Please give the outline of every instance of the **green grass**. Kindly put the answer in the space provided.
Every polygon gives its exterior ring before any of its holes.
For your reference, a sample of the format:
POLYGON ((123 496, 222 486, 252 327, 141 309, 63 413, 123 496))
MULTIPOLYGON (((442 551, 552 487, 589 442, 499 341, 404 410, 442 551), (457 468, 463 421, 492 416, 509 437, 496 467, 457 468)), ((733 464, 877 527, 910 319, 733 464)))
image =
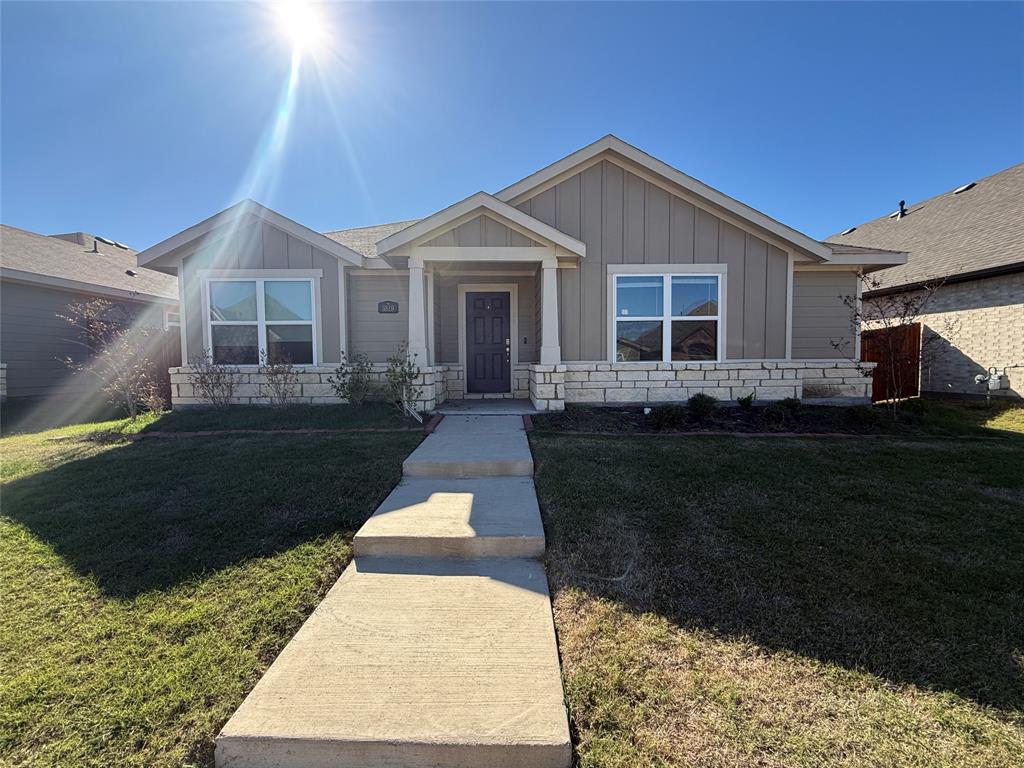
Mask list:
POLYGON ((351 435, 248 435, 110 444, 80 439, 89 432, 143 428, 123 421, 0 439, 4 483, 0 524, 0 670, 0 765, 20 766, 212 766, 213 737, 349 561, 351 536, 400 478, 402 460, 422 438, 418 433, 355 433, 351 435))
POLYGON ((1024 451, 1019 442, 776 439, 769 442, 716 438, 590 438, 533 432, 531 436, 548 544, 547 563, 579 767, 624 768, 635 766, 1020 766, 1024 761, 1024 451))
POLYGON ((173 411, 162 415, 147 427, 147 431, 197 431, 243 429, 279 430, 284 429, 420 429, 419 423, 399 413, 397 409, 387 404, 366 404, 361 406, 347 405, 296 405, 280 408, 245 406, 234 406, 224 409, 199 408, 173 411))

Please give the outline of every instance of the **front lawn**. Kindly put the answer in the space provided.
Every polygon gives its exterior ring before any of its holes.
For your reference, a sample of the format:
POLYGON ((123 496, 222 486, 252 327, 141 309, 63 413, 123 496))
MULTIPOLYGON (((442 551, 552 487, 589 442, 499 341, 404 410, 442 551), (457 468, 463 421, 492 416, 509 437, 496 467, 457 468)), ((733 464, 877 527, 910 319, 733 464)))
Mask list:
MULTIPOLYGON (((105 423, 0 439, 3 475, 0 527, 0 765, 21 766, 212 766, 213 737, 347 564, 351 536, 400 478, 401 462, 422 438, 420 431, 318 435, 266 434, 111 443, 80 439, 91 431, 135 431, 146 424, 105 423)), ((394 427, 391 421, 369 420, 361 424, 394 427)))
POLYGON ((222 430, 345 430, 410 429, 423 431, 421 425, 389 404, 370 403, 362 405, 294 405, 278 408, 254 406, 233 406, 222 409, 204 408, 182 409, 163 414, 148 425, 144 431, 184 432, 222 430))
POLYGON ((547 564, 579 768, 631 768, 635 766, 1018 766, 1024 764, 1024 453, 1019 441, 769 439, 580 437, 534 431, 531 435, 548 544, 547 564))

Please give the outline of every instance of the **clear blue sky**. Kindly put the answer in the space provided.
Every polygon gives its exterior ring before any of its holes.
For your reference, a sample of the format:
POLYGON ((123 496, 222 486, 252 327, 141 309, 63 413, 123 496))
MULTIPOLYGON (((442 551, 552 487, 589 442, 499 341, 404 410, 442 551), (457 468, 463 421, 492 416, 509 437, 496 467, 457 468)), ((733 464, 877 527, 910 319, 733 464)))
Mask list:
POLYGON ((916 201, 1024 160, 1024 3, 870 4, 384 4, 328 6, 334 52, 317 74, 304 62, 284 143, 272 148, 266 139, 290 68, 290 53, 264 8, 242 3, 2 3, 2 221, 38 232, 88 230, 144 248, 224 208, 252 188, 245 182, 254 167, 268 174, 255 189, 260 201, 317 230, 334 229, 423 216, 481 189, 493 192, 609 132, 798 229, 818 238, 893 209, 900 198, 916 201))

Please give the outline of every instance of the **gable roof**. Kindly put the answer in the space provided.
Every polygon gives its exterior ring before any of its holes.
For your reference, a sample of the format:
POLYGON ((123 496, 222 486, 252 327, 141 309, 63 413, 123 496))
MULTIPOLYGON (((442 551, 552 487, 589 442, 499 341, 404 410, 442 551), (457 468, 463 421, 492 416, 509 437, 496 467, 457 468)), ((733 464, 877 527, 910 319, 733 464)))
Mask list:
POLYGON ((154 269, 176 270, 176 258, 169 255, 181 248, 209 234, 215 230, 246 216, 251 216, 264 221, 289 234, 354 266, 363 266, 363 256, 338 241, 298 223, 250 199, 246 199, 205 220, 142 251, 137 256, 139 266, 149 266, 154 269))
POLYGON ((367 258, 378 258, 377 242, 410 226, 421 220, 418 219, 341 230, 331 231, 323 233, 328 237, 357 252, 367 258))
POLYGON ((908 207, 908 214, 901 219, 885 215, 859 225, 848 234, 838 233, 826 239, 838 245, 897 249, 910 253, 906 264, 876 272, 884 290, 931 280, 965 277, 1024 267, 1024 162, 974 182, 974 186, 957 194, 951 190, 908 207))
POLYGON ((512 223, 536 237, 580 257, 585 256, 586 248, 585 244, 561 231, 519 210, 487 193, 481 191, 473 195, 384 238, 377 243, 377 253, 383 256, 416 240, 439 230, 469 215, 484 211, 488 211, 499 219, 512 223))
POLYGON ((98 253, 92 251, 93 237, 84 232, 58 236, 46 236, 11 226, 0 224, 0 275, 8 279, 117 297, 156 300, 176 302, 178 297, 177 281, 175 277, 137 266, 135 251, 97 242, 98 253), (136 272, 135 276, 127 275, 127 269, 136 272))
POLYGON ((680 171, 614 136, 609 134, 496 193, 495 198, 515 205, 538 188, 560 178, 570 176, 580 166, 605 153, 617 155, 654 174, 667 179, 677 186, 723 210, 768 232, 820 260, 827 261, 832 253, 828 246, 796 230, 680 171))

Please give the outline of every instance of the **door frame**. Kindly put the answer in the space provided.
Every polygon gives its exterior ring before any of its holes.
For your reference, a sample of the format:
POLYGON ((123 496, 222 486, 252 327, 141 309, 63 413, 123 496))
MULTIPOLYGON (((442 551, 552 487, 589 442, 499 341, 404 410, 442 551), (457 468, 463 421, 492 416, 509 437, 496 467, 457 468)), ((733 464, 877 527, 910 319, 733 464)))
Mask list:
POLYGON ((465 283, 459 282, 457 286, 457 291, 459 310, 458 316, 459 346, 459 363, 462 367, 464 378, 464 386, 468 387, 467 344, 467 323, 466 294, 476 292, 505 292, 509 294, 510 325, 511 340, 509 389, 507 394, 511 394, 513 390, 514 373, 518 360, 518 283, 465 283))

